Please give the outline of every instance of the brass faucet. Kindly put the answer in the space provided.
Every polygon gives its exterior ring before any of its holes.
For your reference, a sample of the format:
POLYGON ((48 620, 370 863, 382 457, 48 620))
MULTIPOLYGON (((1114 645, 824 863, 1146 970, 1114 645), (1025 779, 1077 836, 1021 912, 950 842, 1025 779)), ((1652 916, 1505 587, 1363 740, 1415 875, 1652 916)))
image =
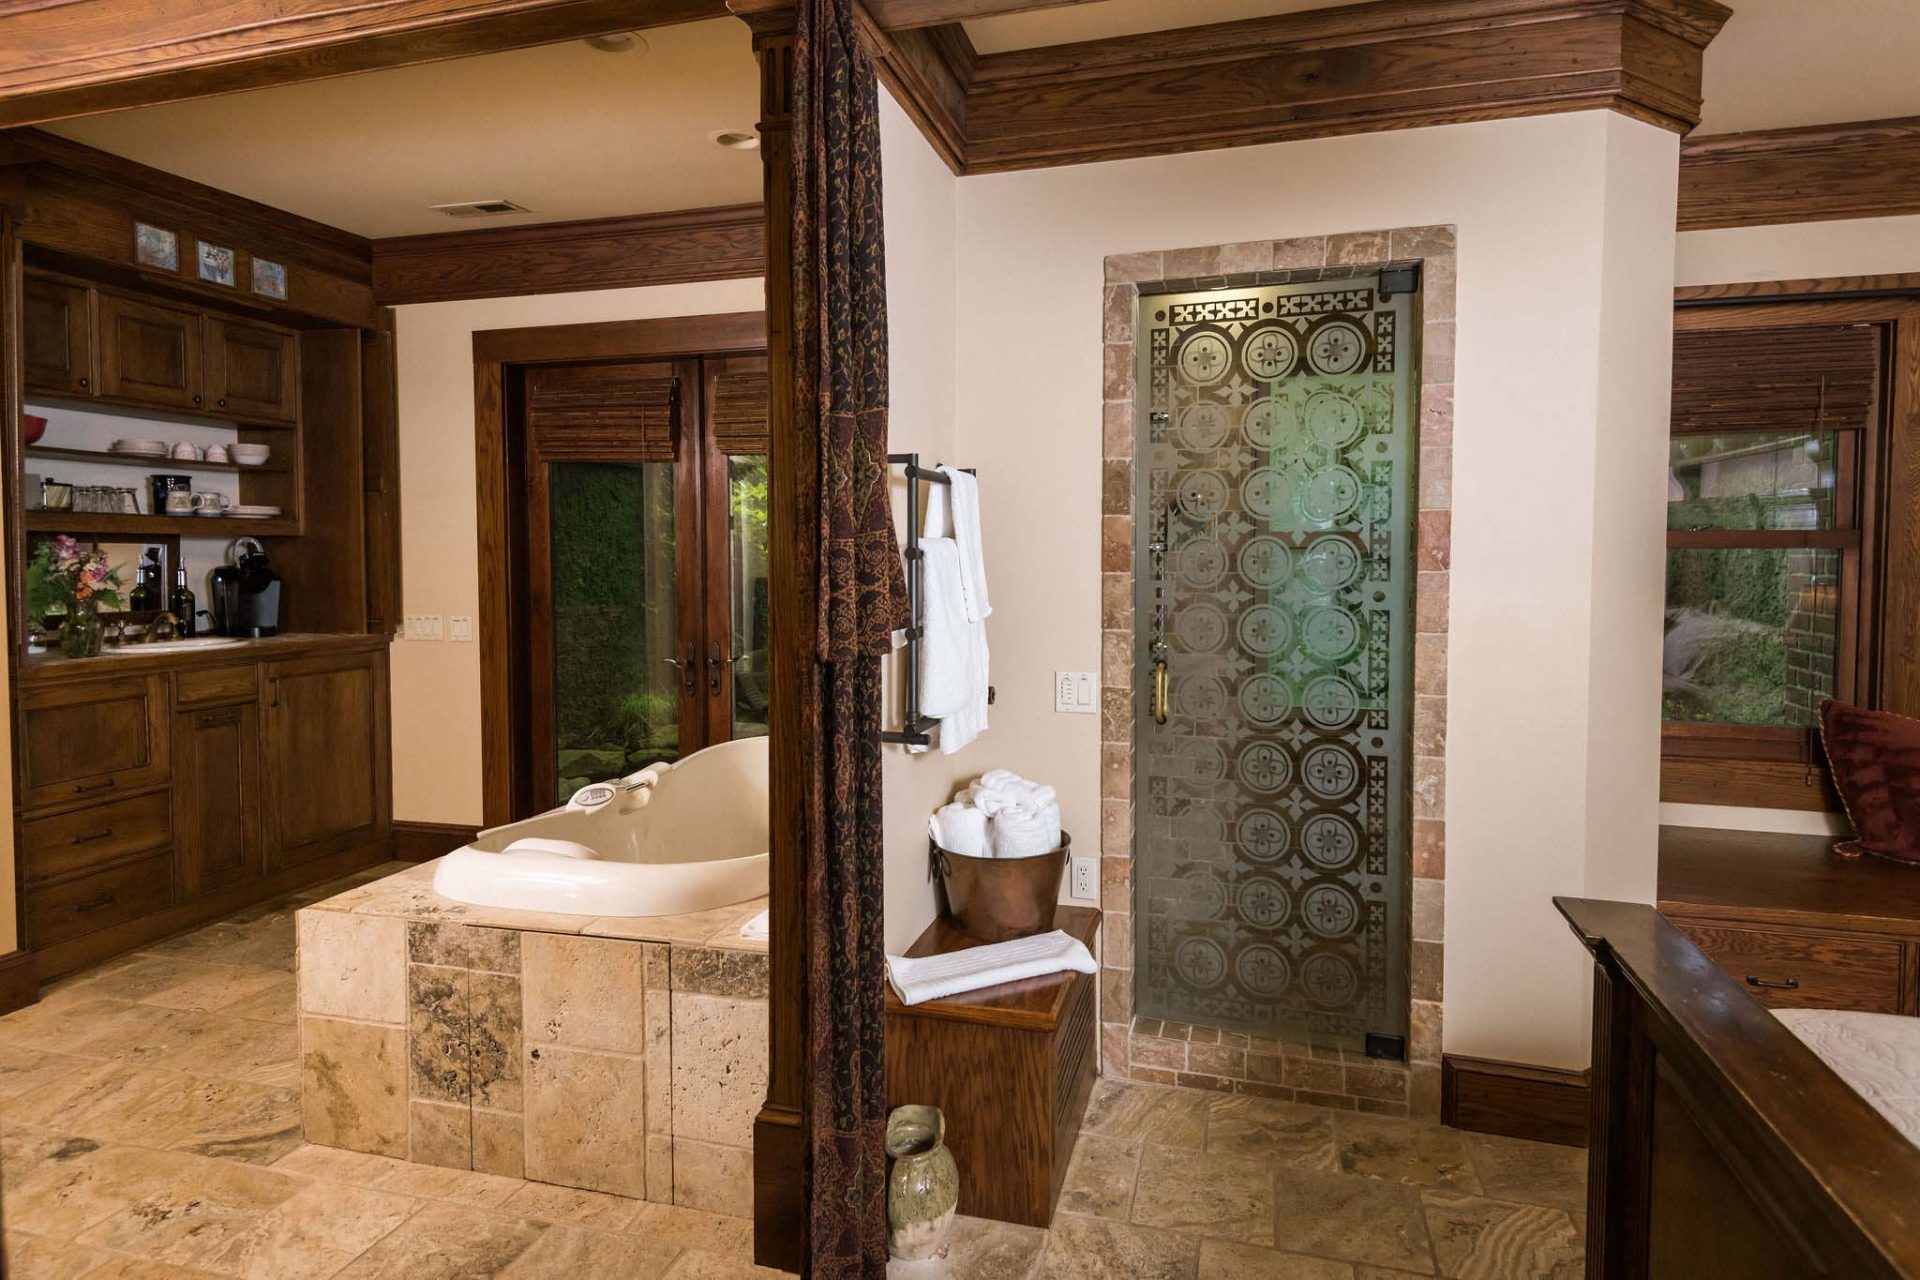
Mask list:
POLYGON ((148 642, 162 642, 178 639, 181 624, 179 617, 170 611, 161 611, 146 628, 146 638, 148 642))

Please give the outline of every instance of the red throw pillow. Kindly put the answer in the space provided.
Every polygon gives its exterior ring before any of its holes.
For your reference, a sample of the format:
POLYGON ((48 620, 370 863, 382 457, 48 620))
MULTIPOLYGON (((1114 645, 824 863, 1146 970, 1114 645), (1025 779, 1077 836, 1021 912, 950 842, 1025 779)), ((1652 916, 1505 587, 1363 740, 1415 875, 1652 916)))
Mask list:
POLYGON ((1851 856, 1868 853, 1920 867, 1920 720, 1882 711, 1869 710, 1828 699, 1820 703, 1820 733, 1835 783, 1855 832, 1854 839, 1836 844, 1836 852, 1851 856))

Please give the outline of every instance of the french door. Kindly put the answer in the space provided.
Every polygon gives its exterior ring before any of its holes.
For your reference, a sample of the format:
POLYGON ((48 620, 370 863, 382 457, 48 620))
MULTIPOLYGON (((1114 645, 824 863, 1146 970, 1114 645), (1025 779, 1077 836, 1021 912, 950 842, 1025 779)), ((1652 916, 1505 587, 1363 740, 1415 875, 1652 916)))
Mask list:
POLYGON ((562 802, 581 786, 684 756, 713 743, 767 732, 766 377, 763 355, 653 361, 545 366, 526 369, 520 392, 525 545, 528 773, 536 809, 562 802))

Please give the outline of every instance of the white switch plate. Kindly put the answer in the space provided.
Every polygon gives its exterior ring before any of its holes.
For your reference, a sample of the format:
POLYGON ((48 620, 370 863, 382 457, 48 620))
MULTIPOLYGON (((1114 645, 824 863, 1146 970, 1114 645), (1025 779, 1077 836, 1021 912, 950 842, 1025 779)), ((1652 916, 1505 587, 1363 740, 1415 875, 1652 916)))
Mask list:
POLYGON ((1071 865, 1071 896, 1080 900, 1096 900, 1099 895, 1098 872, 1098 860, 1091 856, 1075 856, 1070 859, 1071 865))
POLYGON ((455 642, 471 642, 473 638, 473 618, 468 615, 454 615, 449 618, 450 639, 455 642))
POLYGON ((1099 685, 1096 673, 1056 671, 1055 676, 1055 712, 1066 713, 1093 714, 1099 710, 1099 685))
POLYGON ((441 615, 406 615, 406 638, 410 640, 441 640, 441 615))

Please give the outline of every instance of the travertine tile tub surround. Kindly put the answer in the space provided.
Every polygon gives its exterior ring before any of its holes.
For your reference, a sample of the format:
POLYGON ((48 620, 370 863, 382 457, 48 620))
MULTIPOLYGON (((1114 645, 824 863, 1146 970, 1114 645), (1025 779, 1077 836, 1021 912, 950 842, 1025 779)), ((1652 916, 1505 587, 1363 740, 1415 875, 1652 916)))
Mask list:
POLYGON ((677 917, 595 918, 476 907, 442 898, 432 891, 433 862, 303 908, 297 916, 301 1112, 305 1138, 316 1144, 750 1217, 752 1119, 764 1095, 768 1021, 766 946, 740 938, 739 926, 764 906, 763 900, 677 917))

